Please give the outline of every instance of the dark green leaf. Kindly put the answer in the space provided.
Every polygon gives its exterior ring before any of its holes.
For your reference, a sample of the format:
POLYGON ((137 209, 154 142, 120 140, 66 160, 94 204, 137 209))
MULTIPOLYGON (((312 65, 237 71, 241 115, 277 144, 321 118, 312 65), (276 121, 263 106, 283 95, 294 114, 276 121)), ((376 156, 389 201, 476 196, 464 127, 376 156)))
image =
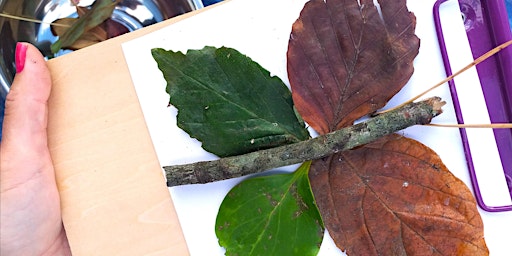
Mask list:
POLYGON ((56 42, 51 45, 51 49, 53 53, 57 53, 60 49, 65 48, 71 45, 82 36, 85 32, 99 25, 111 16, 117 2, 118 1, 106 0, 96 0, 92 6, 91 10, 89 11, 79 18, 74 23, 56 42))
POLYGON ((246 180, 234 187, 225 198, 220 207, 216 222, 216 233, 220 243, 226 250, 226 255, 297 255, 304 256, 317 254, 323 238, 323 224, 312 195, 308 177, 308 173, 311 161, 304 163, 295 173, 258 177, 246 180))
POLYGON ((301 118, 296 115, 290 91, 278 77, 272 77, 269 72, 246 56, 233 49, 223 47, 218 49, 211 47, 206 47, 201 50, 189 50, 186 55, 180 52, 166 51, 162 49, 153 49, 152 53, 168 84, 166 89, 170 96, 170 103, 178 108, 178 126, 194 137, 201 141, 204 149, 219 156, 237 155, 258 150, 296 142, 310 138, 301 118))

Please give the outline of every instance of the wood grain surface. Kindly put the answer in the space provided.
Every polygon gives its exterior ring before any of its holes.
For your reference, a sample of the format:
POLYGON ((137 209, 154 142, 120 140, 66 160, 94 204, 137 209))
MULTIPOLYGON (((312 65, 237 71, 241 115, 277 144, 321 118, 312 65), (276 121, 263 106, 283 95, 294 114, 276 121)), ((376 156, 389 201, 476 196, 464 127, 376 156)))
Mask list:
POLYGON ((53 86, 49 104, 49 145, 54 163, 57 181, 61 197, 61 204, 64 224, 69 240, 73 255, 188 255, 188 250, 180 226, 163 174, 153 147, 121 47, 122 43, 144 35, 203 11, 199 10, 103 42, 48 61, 53 81, 53 86))

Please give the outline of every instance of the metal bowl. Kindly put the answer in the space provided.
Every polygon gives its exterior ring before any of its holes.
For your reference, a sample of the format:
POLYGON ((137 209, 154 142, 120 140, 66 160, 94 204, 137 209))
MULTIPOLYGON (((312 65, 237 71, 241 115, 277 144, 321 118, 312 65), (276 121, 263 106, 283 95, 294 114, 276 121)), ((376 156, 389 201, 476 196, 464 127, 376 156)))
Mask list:
MULTIPOLYGON (((16 20, 10 18, 0 17, 0 100, 4 100, 15 73, 15 67, 14 58, 16 42, 21 41, 29 42, 37 46, 44 56, 52 56, 50 49, 50 45, 58 39, 51 32, 49 24, 59 18, 72 17, 77 17, 76 9, 69 0, 0 0, 0 12, 12 15, 44 21, 39 23, 16 20)), ((127 32, 135 30, 161 21, 202 7, 202 2, 199 0, 122 0, 116 7, 111 18, 116 23, 127 32)), ((81 6, 88 6, 94 2, 94 0, 83 0, 79 2, 81 6)), ((68 50, 57 53, 57 56, 70 51, 68 50)))

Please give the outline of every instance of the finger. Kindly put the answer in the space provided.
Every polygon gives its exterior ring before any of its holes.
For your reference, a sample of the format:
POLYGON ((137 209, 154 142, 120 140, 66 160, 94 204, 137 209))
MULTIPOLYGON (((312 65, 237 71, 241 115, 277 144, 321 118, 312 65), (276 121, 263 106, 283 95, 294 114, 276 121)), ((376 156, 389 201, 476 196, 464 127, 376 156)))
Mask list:
POLYGON ((47 103, 51 88, 51 77, 45 61, 40 52, 33 46, 27 43, 18 43, 16 49, 16 60, 17 72, 9 93, 6 98, 2 140, 0 152, 1 178, 2 190, 6 190, 42 173, 53 176, 52 164, 47 145, 47 103))

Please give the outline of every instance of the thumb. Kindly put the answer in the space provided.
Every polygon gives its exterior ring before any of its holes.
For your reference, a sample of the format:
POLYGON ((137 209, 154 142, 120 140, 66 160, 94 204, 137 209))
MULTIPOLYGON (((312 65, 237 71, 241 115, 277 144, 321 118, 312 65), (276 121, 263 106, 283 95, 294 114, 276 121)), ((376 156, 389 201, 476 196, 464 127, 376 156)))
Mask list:
POLYGON ((38 49, 27 43, 18 43, 16 47, 16 64, 17 72, 9 93, 6 98, 2 140, 0 147, 0 162, 1 170, 0 175, 1 189, 4 191, 16 186, 42 173, 53 175, 53 169, 47 145, 47 103, 51 88, 51 77, 45 61, 38 49))

